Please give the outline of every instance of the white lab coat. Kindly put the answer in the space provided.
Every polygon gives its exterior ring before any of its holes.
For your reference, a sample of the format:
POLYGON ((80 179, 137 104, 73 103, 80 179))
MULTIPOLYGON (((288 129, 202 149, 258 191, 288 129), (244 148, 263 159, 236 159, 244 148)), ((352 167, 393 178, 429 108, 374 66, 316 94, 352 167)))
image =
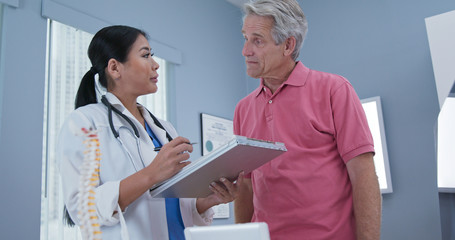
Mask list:
MULTIPOLYGON (((116 239, 121 239, 121 227, 119 214, 114 212, 118 210, 119 185, 121 180, 133 174, 151 163, 157 154, 154 150, 154 146, 146 131, 141 125, 113 94, 107 93, 106 96, 110 103, 133 121, 139 131, 140 139, 136 137, 130 125, 113 111, 112 115, 114 128, 120 133, 120 141, 114 137, 109 124, 107 107, 101 103, 87 105, 72 112, 64 124, 60 134, 57 154, 62 180, 64 201, 73 221, 78 225, 77 212, 78 191, 80 173, 79 169, 83 160, 83 152, 85 148, 82 135, 77 133, 82 128, 87 128, 97 129, 101 151, 100 172, 100 185, 95 189, 96 195, 95 199, 97 212, 101 226, 102 238, 111 240, 116 239)), ((124 210, 123 214, 129 234, 130 240, 155 240, 168 239, 165 205, 164 198, 152 198, 147 191, 124 210)), ((185 227, 196 225, 210 225, 213 218, 213 210, 209 209, 203 214, 198 213, 196 207, 196 199, 180 199, 181 213, 185 227)), ((167 143, 166 132, 154 124, 146 109, 142 107, 142 114, 154 133, 162 144, 167 143)), ((160 120, 163 126, 173 138, 177 136, 177 132, 170 123, 160 120)))

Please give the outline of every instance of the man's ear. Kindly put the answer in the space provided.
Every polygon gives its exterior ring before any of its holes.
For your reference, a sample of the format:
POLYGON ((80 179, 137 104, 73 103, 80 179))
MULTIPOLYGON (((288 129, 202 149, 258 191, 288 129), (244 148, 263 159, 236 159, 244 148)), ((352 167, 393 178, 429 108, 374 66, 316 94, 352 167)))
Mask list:
POLYGON ((296 38, 291 36, 285 40, 284 53, 285 56, 288 56, 292 54, 296 46, 296 38))
POLYGON ((122 67, 120 62, 113 58, 111 58, 108 62, 107 68, 107 72, 112 78, 113 79, 117 79, 121 77, 121 67, 122 67))

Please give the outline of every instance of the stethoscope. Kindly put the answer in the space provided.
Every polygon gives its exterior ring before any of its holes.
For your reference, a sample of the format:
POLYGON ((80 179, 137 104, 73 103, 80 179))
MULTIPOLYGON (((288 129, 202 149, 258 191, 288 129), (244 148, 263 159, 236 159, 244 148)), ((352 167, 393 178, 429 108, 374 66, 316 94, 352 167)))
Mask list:
MULTIPOLYGON (((127 154, 136 171, 140 170, 136 165, 131 154, 125 146, 122 141, 120 137, 120 133, 119 132, 121 128, 126 128, 133 136, 133 132, 128 128, 124 126, 121 126, 118 132, 114 127, 112 118, 113 112, 114 112, 128 122, 134 132, 134 136, 136 136, 136 143, 142 164, 142 168, 145 168, 145 166, 141 152, 141 148, 139 143, 140 135, 138 130, 134 123, 124 114, 112 105, 107 99, 104 94, 101 99, 101 102, 107 107, 108 111, 108 115, 109 125, 112 132, 115 137, 120 143, 120 144, 127 154)), ((162 129, 166 132, 166 137, 170 143, 173 139, 167 131, 155 116, 151 112, 146 109, 153 121, 155 125, 162 129)))

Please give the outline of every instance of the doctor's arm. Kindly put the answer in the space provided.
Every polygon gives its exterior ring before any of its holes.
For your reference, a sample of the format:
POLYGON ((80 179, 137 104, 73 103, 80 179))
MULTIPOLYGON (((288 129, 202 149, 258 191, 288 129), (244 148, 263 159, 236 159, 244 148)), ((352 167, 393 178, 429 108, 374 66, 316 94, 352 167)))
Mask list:
POLYGON ((145 192, 149 190, 152 186, 165 180, 171 177, 180 171, 180 170, 191 162, 185 161, 185 160, 189 159, 189 152, 193 151, 192 145, 188 144, 189 140, 182 137, 178 137, 163 146, 151 164, 139 171, 120 181, 119 199, 118 202, 122 211, 130 204, 138 198, 145 192))
POLYGON ((354 211, 356 226, 356 231, 357 239, 361 240, 367 239, 380 240, 381 211, 381 195, 377 175, 376 175, 372 153, 365 153, 353 158, 347 162, 347 168, 352 186, 354 211))

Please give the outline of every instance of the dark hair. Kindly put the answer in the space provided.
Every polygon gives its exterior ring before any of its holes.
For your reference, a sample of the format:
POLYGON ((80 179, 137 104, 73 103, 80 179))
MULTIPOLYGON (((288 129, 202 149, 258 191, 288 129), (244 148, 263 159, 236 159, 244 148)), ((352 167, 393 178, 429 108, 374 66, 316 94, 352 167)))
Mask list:
POLYGON ((144 31, 128 26, 116 25, 106 27, 98 31, 94 36, 88 48, 88 56, 92 65, 91 69, 83 76, 75 100, 75 108, 81 107, 91 103, 96 103, 97 101, 95 87, 95 75, 98 74, 100 84, 107 89, 107 81, 105 71, 109 60, 113 58, 122 63, 127 61, 127 57, 138 36, 141 35, 148 39, 147 35, 144 31))

